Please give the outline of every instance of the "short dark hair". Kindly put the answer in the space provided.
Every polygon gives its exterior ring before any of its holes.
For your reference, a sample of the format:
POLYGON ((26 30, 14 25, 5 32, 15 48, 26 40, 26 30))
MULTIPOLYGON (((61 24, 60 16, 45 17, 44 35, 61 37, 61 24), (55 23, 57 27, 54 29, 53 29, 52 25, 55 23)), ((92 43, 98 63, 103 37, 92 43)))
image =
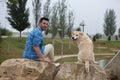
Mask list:
POLYGON ((45 17, 41 17, 43 18, 40 18, 39 22, 42 22, 44 20, 49 21, 49 19, 45 17))

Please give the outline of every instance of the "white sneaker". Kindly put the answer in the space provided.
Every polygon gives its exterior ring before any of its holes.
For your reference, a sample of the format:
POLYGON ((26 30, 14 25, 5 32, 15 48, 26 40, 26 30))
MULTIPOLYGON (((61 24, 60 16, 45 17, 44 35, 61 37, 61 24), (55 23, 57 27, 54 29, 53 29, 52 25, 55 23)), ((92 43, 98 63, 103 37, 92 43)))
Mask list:
POLYGON ((60 66, 60 63, 55 63, 53 64, 57 67, 60 66))

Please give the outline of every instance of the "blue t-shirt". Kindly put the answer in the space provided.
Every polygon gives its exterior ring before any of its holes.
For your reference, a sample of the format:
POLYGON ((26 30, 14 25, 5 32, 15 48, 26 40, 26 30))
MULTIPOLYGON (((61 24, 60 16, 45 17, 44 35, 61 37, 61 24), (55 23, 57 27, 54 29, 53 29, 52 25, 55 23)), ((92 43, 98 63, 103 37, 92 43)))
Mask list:
POLYGON ((34 45, 40 46, 39 47, 41 51, 43 55, 44 54, 44 50, 43 41, 43 37, 41 27, 37 26, 39 27, 36 27, 31 33, 30 32, 26 41, 26 44, 25 49, 23 53, 23 57, 29 59, 38 59, 39 57, 35 51, 33 47, 34 47, 34 45))

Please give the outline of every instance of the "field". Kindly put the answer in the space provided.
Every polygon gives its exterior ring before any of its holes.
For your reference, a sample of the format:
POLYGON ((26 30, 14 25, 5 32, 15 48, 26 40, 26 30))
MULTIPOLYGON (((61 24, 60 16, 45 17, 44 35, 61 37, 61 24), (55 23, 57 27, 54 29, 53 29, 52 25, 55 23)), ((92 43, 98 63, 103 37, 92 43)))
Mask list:
MULTIPOLYGON (((25 44, 26 38, 22 38, 22 41, 19 40, 19 38, 7 37, 9 38, 4 38, 1 45, 0 50, 0 63, 5 60, 7 59, 14 58, 21 58, 22 56, 23 51, 25 47, 25 44)), ((95 54, 115 54, 120 48, 120 41, 106 41, 100 40, 102 41, 96 40, 98 41, 94 42, 94 50, 95 54)), ((78 50, 76 43, 72 41, 68 38, 65 38, 63 41, 64 45, 63 43, 63 55, 76 54, 77 54, 78 50), (69 43, 70 41, 70 45, 69 43)), ((60 38, 56 38, 54 39, 55 55, 61 55, 61 40, 60 38)), ((44 44, 52 43, 53 40, 49 38, 44 38, 44 44)))

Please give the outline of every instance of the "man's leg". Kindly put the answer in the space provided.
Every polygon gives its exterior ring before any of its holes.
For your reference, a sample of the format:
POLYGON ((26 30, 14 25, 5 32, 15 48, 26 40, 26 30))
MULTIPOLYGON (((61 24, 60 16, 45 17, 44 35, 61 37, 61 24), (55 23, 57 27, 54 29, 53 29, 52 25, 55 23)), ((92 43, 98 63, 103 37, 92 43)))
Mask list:
POLYGON ((51 61, 54 62, 54 48, 52 44, 49 44, 45 45, 45 56, 48 56, 51 61))

